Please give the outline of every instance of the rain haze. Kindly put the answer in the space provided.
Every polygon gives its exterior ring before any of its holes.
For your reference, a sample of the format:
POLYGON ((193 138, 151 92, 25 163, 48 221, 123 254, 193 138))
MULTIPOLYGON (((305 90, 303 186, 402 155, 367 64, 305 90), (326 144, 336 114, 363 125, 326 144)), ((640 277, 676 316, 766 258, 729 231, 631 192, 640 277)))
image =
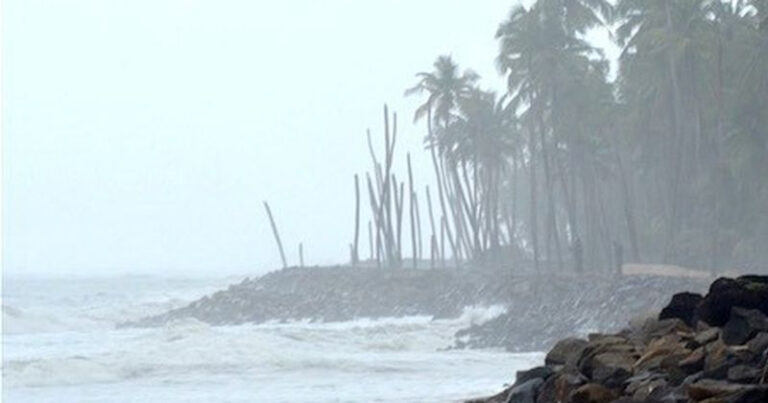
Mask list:
POLYGON ((4 205, 4 266, 6 274, 213 273, 261 272, 279 267, 280 261, 261 202, 269 200, 293 263, 298 242, 304 242, 307 261, 316 264, 338 263, 349 257, 348 244, 353 231, 353 174, 369 167, 365 130, 380 134, 383 104, 399 113, 401 152, 414 151, 414 159, 428 168, 422 144, 424 133, 411 123, 417 99, 405 99, 402 92, 414 82, 414 73, 427 69, 437 54, 449 53, 481 74, 488 87, 504 87, 494 62, 497 45, 493 38, 498 20, 508 12, 510 1, 485 1, 480 5, 465 1, 326 1, 322 2, 182 1, 9 1, 4 4, 4 205))
POLYGON ((768 402, 768 108, 768 0, 329 0, 325 1, 163 0, 6 0, 2 8, 2 381, 2 402, 174 402, 595 403, 666 401, 750 403, 768 402))

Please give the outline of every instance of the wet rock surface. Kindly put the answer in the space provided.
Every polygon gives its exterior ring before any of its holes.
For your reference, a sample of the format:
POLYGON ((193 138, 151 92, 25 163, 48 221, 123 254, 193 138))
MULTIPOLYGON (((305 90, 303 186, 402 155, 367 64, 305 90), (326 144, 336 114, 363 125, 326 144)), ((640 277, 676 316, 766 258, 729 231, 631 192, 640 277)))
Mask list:
POLYGON ((717 403, 745 403, 768 402, 768 318, 761 308, 768 305, 768 294, 762 291, 766 283, 762 276, 746 276, 735 279, 717 279, 705 297, 677 294, 658 316, 634 322, 627 328, 608 334, 593 334, 584 339, 570 338, 559 341, 547 355, 545 366, 519 372, 517 381, 503 392, 487 399, 475 399, 474 403, 503 402, 513 403, 533 401, 537 403, 561 402, 580 403, 694 402, 717 403), (712 305, 712 301, 726 301, 728 312, 712 305), (743 298, 736 293, 737 289, 748 290, 749 298, 743 298), (518 390, 527 390, 525 395, 510 393, 518 390), (537 384, 536 388, 523 387, 537 384), (536 394, 531 401, 530 392, 536 394))
POLYGON ((657 314, 669 300, 670 296, 681 289, 703 292, 708 288, 709 281, 698 279, 689 279, 655 276, 564 276, 550 277, 543 276, 521 279, 512 285, 508 312, 487 322, 457 332, 457 348, 504 348, 509 351, 534 351, 549 350, 562 338, 572 336, 583 339, 591 333, 616 331, 626 326, 630 320, 638 321, 657 314))
MULTIPOLYGON (((629 317, 657 312, 672 293, 682 288, 706 291, 709 281, 652 276, 557 275, 549 276, 513 272, 508 269, 485 268, 411 269, 337 266, 321 267, 287 268, 253 279, 248 279, 175 310, 122 325, 144 327, 160 326, 173 320, 192 318, 214 325, 230 325, 284 320, 343 321, 359 318, 398 317, 413 315, 425 315, 437 318, 454 318, 460 316, 466 306, 500 305, 507 307, 507 313, 485 323, 462 330, 457 335, 453 348, 502 348, 512 351, 539 351, 551 348, 558 339, 571 335, 585 338, 589 333, 613 331, 626 325, 629 317)), ((573 359, 573 352, 566 351, 552 354, 551 360, 573 359)))
POLYGON ((125 326, 146 327, 159 326, 177 319, 192 318, 214 325, 227 325, 287 320, 342 321, 360 318, 397 317, 416 315, 429 315, 439 318, 458 317, 466 306, 502 304, 507 299, 506 282, 496 280, 503 276, 497 270, 485 269, 474 270, 462 269, 429 270, 425 269, 382 269, 363 267, 336 266, 332 267, 311 267, 282 269, 254 279, 245 279, 240 283, 195 301, 184 307, 159 315, 120 325, 125 326))

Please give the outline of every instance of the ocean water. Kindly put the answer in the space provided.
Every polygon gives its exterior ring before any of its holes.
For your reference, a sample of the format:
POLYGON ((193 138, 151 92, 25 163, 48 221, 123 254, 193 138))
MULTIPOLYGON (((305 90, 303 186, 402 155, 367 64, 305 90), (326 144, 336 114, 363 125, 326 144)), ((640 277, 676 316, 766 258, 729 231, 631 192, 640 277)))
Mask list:
POLYGON ((200 278, 167 278, 140 276, 65 279, 4 278, 3 295, 3 402, 451 402, 495 393, 514 378, 515 371, 542 363, 542 353, 513 354, 500 351, 446 351, 456 330, 489 319, 504 311, 499 307, 469 307, 459 319, 433 320, 429 317, 366 319, 336 323, 313 323, 306 321, 215 327, 190 319, 151 329, 116 329, 114 324, 177 307, 239 281, 242 277, 200 278))

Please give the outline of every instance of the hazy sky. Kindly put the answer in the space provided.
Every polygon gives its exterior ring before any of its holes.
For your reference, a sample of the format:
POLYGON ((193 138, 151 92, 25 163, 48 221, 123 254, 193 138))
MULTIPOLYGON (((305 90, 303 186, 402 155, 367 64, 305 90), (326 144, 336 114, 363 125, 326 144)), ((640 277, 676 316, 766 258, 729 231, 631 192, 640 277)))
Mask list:
POLYGON ((400 113, 399 165, 404 166, 405 150, 415 154, 420 189, 430 179, 431 167, 422 149, 423 127, 410 124, 418 99, 403 99, 403 90, 415 83, 414 73, 428 69, 439 54, 452 54, 456 61, 481 73, 484 87, 502 88, 493 61, 498 47, 492 35, 515 2, 508 0, 330 1, 205 1, 185 0, 69 1, 7 0, 3 2, 3 261, 6 274, 212 273, 261 272, 279 267, 279 258, 261 202, 270 201, 291 263, 297 263, 296 245, 303 241, 308 264, 346 261, 353 230, 354 193, 352 174, 371 168, 365 140, 366 127, 381 141, 383 104, 400 113))

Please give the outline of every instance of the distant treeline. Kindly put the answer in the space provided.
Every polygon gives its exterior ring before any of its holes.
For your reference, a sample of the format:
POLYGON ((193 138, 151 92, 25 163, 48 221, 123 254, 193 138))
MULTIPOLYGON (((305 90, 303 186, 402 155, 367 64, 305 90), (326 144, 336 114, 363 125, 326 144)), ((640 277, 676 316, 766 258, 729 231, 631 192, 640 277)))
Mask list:
MULTIPOLYGON (((417 73, 418 83, 405 94, 422 96, 425 101, 415 112, 415 119, 427 122, 426 147, 432 157, 437 189, 427 196, 431 227, 428 250, 434 261, 444 262, 447 254, 460 261, 499 262, 528 260, 536 269, 581 270, 612 270, 622 261, 670 263, 715 269, 737 267, 752 270, 768 265, 768 0, 737 1, 701 0, 540 0, 528 8, 516 6, 498 28, 497 67, 507 80, 507 92, 501 95, 478 88, 479 76, 470 70, 461 70, 449 56, 438 56, 432 71, 417 73), (609 80, 609 63, 603 53, 583 37, 590 29, 608 27, 622 52, 616 77, 609 80)), ((404 212, 411 221, 411 233, 421 230, 416 190, 399 182, 390 171, 394 136, 388 126, 384 162, 374 161, 374 178, 368 179, 367 188, 375 223, 369 231, 370 249, 377 258, 396 266, 402 264, 401 227, 404 212), (404 207, 403 196, 407 191, 409 204, 404 207)), ((352 251, 352 261, 358 261, 358 221, 352 251)), ((413 256, 422 256, 421 246, 413 242, 413 256)))

